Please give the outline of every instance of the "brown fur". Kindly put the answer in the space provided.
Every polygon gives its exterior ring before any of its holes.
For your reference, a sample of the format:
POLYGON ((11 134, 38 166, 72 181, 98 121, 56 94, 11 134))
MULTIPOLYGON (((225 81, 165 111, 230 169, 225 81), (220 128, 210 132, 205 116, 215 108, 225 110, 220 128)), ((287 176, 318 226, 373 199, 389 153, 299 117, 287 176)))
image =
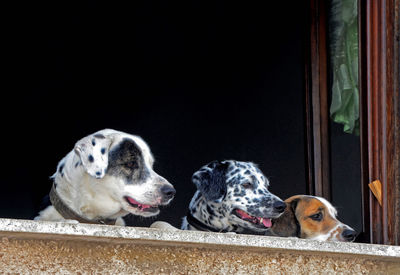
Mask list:
POLYGON ((326 205, 316 197, 304 195, 296 195, 285 200, 287 207, 283 214, 278 218, 272 220, 272 227, 266 235, 286 237, 296 237, 308 239, 316 238, 321 235, 331 234, 331 236, 326 240, 337 240, 344 241, 341 235, 344 230, 352 229, 337 220, 335 216, 332 215, 326 205), (312 219, 311 216, 318 213, 322 214, 322 221, 317 221, 312 219), (338 226, 338 227, 334 232, 329 233, 331 230, 338 226))
POLYGON ((299 228, 298 230, 297 220, 294 213, 294 209, 292 203, 290 202, 285 201, 287 205, 287 206, 283 214, 277 219, 273 219, 272 221, 272 225, 271 229, 267 232, 267 235, 273 236, 288 237, 297 237, 299 228))

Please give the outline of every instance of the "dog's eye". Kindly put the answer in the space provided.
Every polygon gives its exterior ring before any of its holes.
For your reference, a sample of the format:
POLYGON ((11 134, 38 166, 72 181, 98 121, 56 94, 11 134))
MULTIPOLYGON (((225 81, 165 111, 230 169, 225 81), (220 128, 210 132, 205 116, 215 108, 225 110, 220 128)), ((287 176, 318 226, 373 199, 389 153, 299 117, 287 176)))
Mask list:
POLYGON ((132 161, 125 163, 125 166, 129 168, 136 168, 136 162, 132 161))
POLYGON ((315 214, 310 216, 310 218, 316 221, 321 221, 323 216, 322 217, 322 213, 317 213, 315 214))
POLYGON ((252 187, 252 183, 250 182, 246 182, 241 185, 245 188, 251 188, 252 187))
POLYGON ((106 149, 105 148, 101 148, 101 154, 103 154, 104 155, 106 151, 106 149))

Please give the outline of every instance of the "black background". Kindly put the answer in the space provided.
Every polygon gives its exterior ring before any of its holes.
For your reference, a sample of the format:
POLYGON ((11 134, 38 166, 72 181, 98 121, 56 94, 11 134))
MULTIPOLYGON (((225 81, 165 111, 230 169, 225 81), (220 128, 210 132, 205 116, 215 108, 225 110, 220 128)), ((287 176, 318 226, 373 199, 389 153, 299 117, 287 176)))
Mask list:
MULTIPOLYGON (((192 173, 213 159, 233 159, 256 162, 271 182, 271 191, 283 198, 306 192, 304 140, 304 34, 307 16, 303 1, 280 1, 235 2, 231 1, 129 1, 56 1, 40 2, 30 1, 11 7, 7 22, 5 38, 6 80, 8 84, 3 93, 1 117, 3 154, 1 185, 0 217, 33 218, 39 209, 42 198, 48 193, 51 183, 49 177, 54 173, 58 161, 69 152, 78 139, 103 128, 112 128, 140 136, 149 144, 156 160, 154 170, 170 181, 177 189, 176 199, 157 218, 179 226, 195 189, 190 180, 192 173)), ((147 225, 155 220, 129 217, 129 225, 147 225)))

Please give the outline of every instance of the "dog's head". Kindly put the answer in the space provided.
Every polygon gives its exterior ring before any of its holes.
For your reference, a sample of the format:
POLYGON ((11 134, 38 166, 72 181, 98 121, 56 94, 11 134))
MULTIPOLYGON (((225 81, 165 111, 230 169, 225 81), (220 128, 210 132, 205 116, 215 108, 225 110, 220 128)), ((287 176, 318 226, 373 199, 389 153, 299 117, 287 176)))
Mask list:
MULTIPOLYGON (((95 146, 90 139, 90 143, 95 149, 100 148, 99 162, 107 160, 106 171, 105 176, 95 182, 103 189, 107 189, 107 193, 115 203, 119 204, 122 209, 133 214, 147 217, 159 214, 159 205, 167 205, 173 198, 176 192, 173 186, 167 180, 156 173, 153 169, 154 159, 148 146, 140 137, 109 129, 105 129, 94 134, 95 146), (104 149, 98 145, 105 145, 107 139, 110 144, 103 155, 104 149), (101 136, 105 138, 98 138, 101 136)), ((89 163, 89 167, 98 159, 93 155, 94 161, 89 163)))
POLYGON ((108 164, 108 155, 109 147, 111 143, 111 137, 106 138, 103 134, 94 134, 83 138, 76 143, 74 148, 74 152, 81 158, 82 165, 87 173, 93 177, 98 178, 103 178, 106 172, 108 164))
POLYGON ((275 218, 279 217, 286 207, 285 203, 279 198, 268 191, 269 182, 256 165, 250 162, 244 162, 229 160, 224 161, 214 161, 204 166, 193 175, 192 180, 202 195, 207 200, 207 204, 212 206, 216 209, 221 208, 224 212, 228 222, 232 225, 255 231, 263 231, 268 229, 271 225, 271 218, 275 218))
POLYGON ((356 233, 351 227, 341 222, 336 218, 337 214, 336 210, 326 199, 319 197, 303 195, 296 195, 285 200, 287 207, 283 215, 277 219, 273 221, 272 231, 279 236, 296 236, 301 238, 325 241, 355 241, 356 233))

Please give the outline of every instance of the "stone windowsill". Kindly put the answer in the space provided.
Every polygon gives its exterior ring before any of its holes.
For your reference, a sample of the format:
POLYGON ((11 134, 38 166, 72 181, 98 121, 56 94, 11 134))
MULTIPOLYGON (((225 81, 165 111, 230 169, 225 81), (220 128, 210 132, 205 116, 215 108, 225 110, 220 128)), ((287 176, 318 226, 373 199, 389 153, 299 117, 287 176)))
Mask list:
POLYGON ((357 243, 323 242, 292 238, 286 238, 188 231, 168 231, 159 229, 66 223, 8 219, 0 219, 0 270, 10 272, 39 271, 94 272, 103 272, 158 273, 212 273, 216 272, 227 273, 234 272, 256 274, 274 272, 312 272, 387 273, 400 274, 400 246, 377 245, 357 243), (54 249, 59 254, 53 254, 54 249))

